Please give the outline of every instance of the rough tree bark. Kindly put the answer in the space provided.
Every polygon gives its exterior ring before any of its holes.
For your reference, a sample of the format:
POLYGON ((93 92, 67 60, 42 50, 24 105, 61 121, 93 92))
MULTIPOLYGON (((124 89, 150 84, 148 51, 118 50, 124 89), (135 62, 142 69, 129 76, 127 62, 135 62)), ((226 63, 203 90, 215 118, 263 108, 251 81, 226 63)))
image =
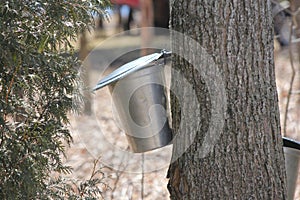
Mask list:
MULTIPOLYGON (((182 98, 171 96, 172 114, 172 125, 175 135, 182 134, 181 141, 174 142, 173 155, 173 161, 168 171, 169 182, 168 187, 171 199, 285 199, 286 191, 284 160, 280 128, 278 104, 274 71, 272 18, 271 13, 271 5, 269 1, 261 0, 238 1, 226 0, 213 1, 209 0, 173 0, 171 4, 171 29, 180 32, 196 40, 206 51, 210 56, 223 77, 224 85, 227 101, 224 113, 224 126, 215 145, 211 149, 210 153, 204 156, 201 146, 209 127, 213 109, 208 87, 202 75, 187 60, 192 60, 202 56, 201 51, 197 52, 190 49, 188 44, 180 44, 173 37, 172 44, 172 52, 188 52, 189 58, 184 59, 179 56, 173 56, 173 69, 180 72, 193 86, 198 102, 192 100, 187 94, 182 98), (191 113, 187 116, 182 116, 182 108, 191 107, 197 108, 198 103, 200 114, 191 113), (178 152, 185 148, 185 146, 193 138, 193 142, 181 156, 177 159, 178 152), (197 120, 198 126, 190 125, 197 120), (183 128, 178 133, 180 122, 183 128), (194 132, 195 138, 189 137, 194 132)), ((172 82, 172 90, 177 91, 178 87, 185 94, 184 88, 180 79, 174 78, 172 82)))

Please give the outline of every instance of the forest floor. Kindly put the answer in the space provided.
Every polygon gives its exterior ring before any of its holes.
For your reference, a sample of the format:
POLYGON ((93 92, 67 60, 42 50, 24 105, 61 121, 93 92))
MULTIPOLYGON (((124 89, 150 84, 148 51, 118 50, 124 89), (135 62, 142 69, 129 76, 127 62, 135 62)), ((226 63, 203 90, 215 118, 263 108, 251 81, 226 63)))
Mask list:
MULTIPOLYGON (((73 167, 72 177, 79 179, 88 179, 92 172, 94 160, 100 158, 99 164, 104 167, 102 171, 105 177, 104 181, 111 188, 103 188, 103 196, 105 200, 113 199, 120 200, 131 200, 142 199, 146 200, 161 199, 169 199, 169 194, 167 188, 168 179, 166 178, 168 166, 171 156, 171 146, 143 154, 136 154, 128 153, 128 146, 126 138, 122 130, 119 128, 117 119, 108 88, 107 87, 95 92, 92 96, 92 115, 71 115, 71 123, 70 127, 74 141, 71 146, 66 150, 67 157, 66 164, 73 167)), ((140 40, 135 34, 131 35, 115 35, 105 38, 96 34, 90 36, 89 49, 93 49, 90 53, 85 63, 89 66, 90 86, 95 86, 102 76, 112 70, 112 68, 107 68, 116 58, 123 54, 140 47, 140 40)), ((287 100, 292 70, 289 55, 289 49, 284 49, 276 50, 275 57, 276 77, 282 128, 285 114, 285 107, 287 100)), ((299 106, 296 102, 300 95, 295 93, 300 91, 299 68, 299 62, 296 58, 294 62, 297 73, 296 82, 293 87, 294 94, 291 97, 287 121, 287 135, 288 137, 300 140, 300 119, 299 106)), ((136 55, 132 55, 117 63, 113 67, 134 59, 136 55)), ((298 186, 295 199, 300 200, 300 175, 298 178, 298 186)), ((164 37, 159 37, 155 40, 163 43, 164 37)))

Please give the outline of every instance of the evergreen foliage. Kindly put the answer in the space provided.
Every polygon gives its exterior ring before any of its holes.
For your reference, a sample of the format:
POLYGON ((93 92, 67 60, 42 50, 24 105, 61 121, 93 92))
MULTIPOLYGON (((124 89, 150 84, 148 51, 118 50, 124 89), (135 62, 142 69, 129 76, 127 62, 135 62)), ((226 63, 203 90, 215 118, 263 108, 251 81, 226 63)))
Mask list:
MULTIPOLYGON (((89 29, 94 23, 90 13, 105 16, 104 8, 108 6, 108 0, 90 0, 86 1, 78 0, 41 0, 37 1, 27 0, 10 0, 0 3, 0 117, 0 199, 47 199, 58 198, 62 199, 70 197, 66 192, 58 191, 59 180, 50 180, 50 174, 54 171, 61 173, 71 172, 70 168, 63 165, 61 156, 64 152, 64 144, 73 141, 67 126, 68 120, 67 113, 73 108, 74 91, 78 83, 78 68, 80 64, 74 53, 74 50, 70 41, 74 40, 82 30, 89 29)), ((77 196, 73 194, 74 199, 86 198, 92 199, 93 194, 86 196, 82 193, 77 196)), ((90 187, 98 185, 97 181, 92 182, 87 181, 90 187)))

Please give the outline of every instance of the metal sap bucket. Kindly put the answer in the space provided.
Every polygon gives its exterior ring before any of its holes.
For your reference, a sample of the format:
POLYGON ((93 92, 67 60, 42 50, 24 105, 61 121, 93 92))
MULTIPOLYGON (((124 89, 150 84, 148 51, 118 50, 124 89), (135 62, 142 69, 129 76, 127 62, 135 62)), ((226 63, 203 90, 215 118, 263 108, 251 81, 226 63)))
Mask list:
POLYGON ((117 69, 100 81, 99 82, 94 89, 94 91, 106 86, 108 86, 121 123, 121 125, 126 134, 129 145, 132 151, 136 153, 144 152, 163 147, 171 143, 172 137, 172 133, 168 122, 166 108, 167 101, 166 94, 164 70, 165 59, 170 56, 170 52, 163 51, 160 53, 156 53, 142 57, 126 64, 117 69))
POLYGON ((287 176, 287 194, 288 200, 292 200, 294 199, 295 191, 297 185, 297 181, 299 169, 300 159, 300 143, 291 139, 283 137, 284 150, 285 160, 285 164, 287 176))

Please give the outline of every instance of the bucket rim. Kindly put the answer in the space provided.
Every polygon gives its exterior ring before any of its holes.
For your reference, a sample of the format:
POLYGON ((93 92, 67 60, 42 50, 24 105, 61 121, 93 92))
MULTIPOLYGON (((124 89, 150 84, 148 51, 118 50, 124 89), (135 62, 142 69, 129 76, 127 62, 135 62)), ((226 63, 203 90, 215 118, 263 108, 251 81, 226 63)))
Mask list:
POLYGON ((93 91, 99 90, 100 89, 129 75, 143 68, 149 67, 153 65, 148 65, 153 62, 163 58, 165 64, 165 59, 171 55, 171 52, 165 51, 167 50, 163 50, 159 53, 156 53, 150 54, 146 56, 141 57, 125 64, 120 67, 112 72, 111 73, 100 80, 93 89, 93 91))
POLYGON ((286 147, 287 147, 295 149, 300 150, 300 142, 292 139, 291 138, 283 137, 283 146, 286 147))

